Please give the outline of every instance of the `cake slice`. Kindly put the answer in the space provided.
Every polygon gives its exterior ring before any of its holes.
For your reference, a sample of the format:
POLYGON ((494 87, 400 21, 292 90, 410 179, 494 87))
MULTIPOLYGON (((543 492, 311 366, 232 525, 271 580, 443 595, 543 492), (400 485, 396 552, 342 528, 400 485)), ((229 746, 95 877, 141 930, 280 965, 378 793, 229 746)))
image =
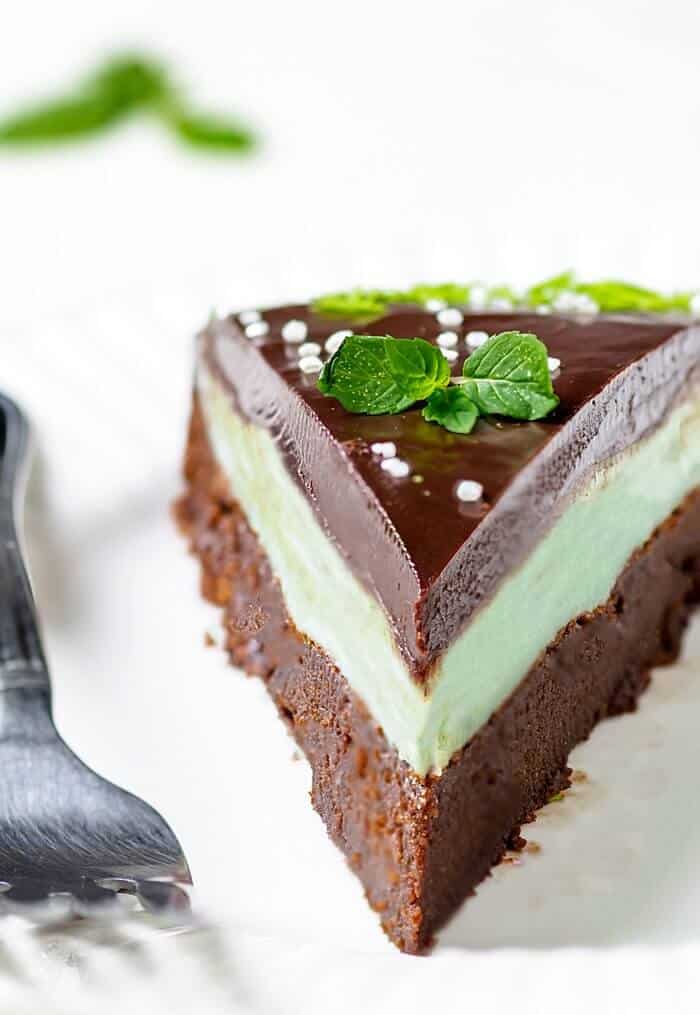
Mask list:
POLYGON ((653 665, 675 658, 687 616, 700 591, 700 328, 682 316, 604 316, 577 305, 574 313, 471 312, 462 307, 388 302, 370 324, 324 316, 323 306, 296 305, 213 320, 198 339, 195 394, 185 466, 187 489, 178 506, 178 517, 201 561, 204 595, 223 607, 231 662, 262 678, 313 770, 312 801, 363 886, 389 937, 405 952, 422 951, 435 932, 518 838, 519 826, 568 782, 567 756, 602 717, 633 707, 653 665), (446 358, 453 380, 488 335, 513 331, 537 336, 547 346, 558 405, 538 419, 521 422, 483 413, 469 433, 455 433, 424 418, 420 403, 390 414, 350 412, 318 382, 320 366, 355 331, 402 340, 422 338, 446 358))

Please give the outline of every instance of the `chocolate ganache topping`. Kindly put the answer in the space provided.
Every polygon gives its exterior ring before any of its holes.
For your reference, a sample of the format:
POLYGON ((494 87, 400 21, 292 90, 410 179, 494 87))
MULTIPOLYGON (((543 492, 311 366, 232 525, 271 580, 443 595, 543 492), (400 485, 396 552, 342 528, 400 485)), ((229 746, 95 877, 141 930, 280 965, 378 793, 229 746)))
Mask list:
POLYGON ((398 645, 416 681, 425 681, 435 660, 459 633, 475 609, 492 595, 500 580, 536 545, 590 471, 652 430, 683 392, 700 358, 700 326, 675 318, 541 315, 530 312, 463 312, 463 322, 449 327, 459 335, 452 371, 457 377, 469 352, 464 336, 474 331, 492 334, 508 330, 535 333, 561 363, 553 381, 560 403, 550 417, 534 422, 482 418, 470 435, 455 434, 426 421, 416 407, 395 415, 367 416, 352 414, 317 389, 318 373, 300 370, 299 337, 324 349, 327 338, 340 329, 434 342, 446 328, 435 314, 414 306, 394 306, 387 315, 359 329, 350 321, 324 319, 305 304, 262 311, 258 326, 247 326, 234 315, 211 323, 200 337, 200 358, 230 393, 234 409, 253 424, 266 428, 277 442, 290 473, 301 486, 325 530, 364 585, 380 600, 391 622, 398 645), (387 470, 371 445, 393 442, 400 460, 409 464, 407 476, 387 470), (480 499, 462 501, 455 492, 465 479, 484 488, 480 499))

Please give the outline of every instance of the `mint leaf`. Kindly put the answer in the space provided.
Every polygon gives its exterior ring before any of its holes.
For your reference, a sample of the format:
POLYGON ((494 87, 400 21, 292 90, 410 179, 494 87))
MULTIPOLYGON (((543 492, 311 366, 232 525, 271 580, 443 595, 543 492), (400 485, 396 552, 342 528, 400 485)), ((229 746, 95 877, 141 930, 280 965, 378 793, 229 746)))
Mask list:
POLYGON ((0 122, 0 144, 23 145, 37 145, 74 139, 94 133, 111 125, 121 116, 122 111, 109 102, 105 102, 102 96, 89 95, 77 97, 68 97, 23 111, 16 115, 0 122))
POLYGON ((482 413, 492 413, 518 419, 532 420, 544 417, 556 407, 559 401, 553 390, 547 360, 547 348, 535 335, 511 331, 493 336, 471 355, 464 363, 461 387, 482 413))
POLYGON ((44 104, 34 106, 0 123, 0 143, 24 144, 41 144, 69 140, 92 134, 113 124, 138 108, 149 104, 162 96, 167 88, 165 76, 158 65, 141 57, 126 55, 108 60, 103 66, 87 78, 73 92, 44 104))
POLYGON ((252 132, 245 127, 230 120, 208 114, 191 113, 182 107, 167 114, 163 117, 165 122, 177 136, 191 146, 215 151, 226 152, 232 151, 241 152, 251 151, 255 144, 255 138, 252 132))
POLYGON ((148 57, 137 54, 121 54, 108 59, 84 81, 83 92, 100 94, 122 110, 128 110, 147 105, 170 93, 172 88, 165 70, 159 63, 148 57))
POLYGON ((429 300, 440 300, 450 305, 462 305, 469 302, 470 286, 453 283, 444 283, 442 284, 419 284, 398 295, 396 302, 424 304, 429 300))
POLYGON ((440 424, 449 431, 460 434, 467 434, 472 431, 479 417, 479 410, 475 404, 468 396, 461 386, 449 386, 451 387, 436 390, 430 396, 422 412, 423 417, 430 422, 435 422, 440 424))
POLYGON ((526 301, 530 306, 551 305, 561 293, 574 291, 576 283, 573 272, 566 271, 543 281, 529 288, 526 293, 526 301))
POLYGON ((556 305, 558 298, 585 296, 595 304, 599 311, 606 313, 638 313, 643 314, 677 312, 688 313, 691 309, 692 292, 680 292, 667 294, 618 280, 607 280, 586 283, 578 281, 573 272, 567 271, 531 287, 526 294, 525 300, 530 306, 556 305))
POLYGON ((691 293, 680 293, 668 295, 621 281, 609 280, 595 283, 576 283, 575 291, 586 295, 595 301, 601 311, 611 313, 619 312, 660 313, 676 310, 687 311, 690 305, 691 293))
POLYGON ((382 316, 386 313, 389 305, 398 294, 392 291, 384 290, 375 290, 356 289, 346 292, 331 293, 316 299, 312 302, 312 309, 319 315, 334 318, 338 318, 359 323, 364 323, 382 316))
POLYGON ((463 305, 469 301, 470 286, 452 283, 420 284, 405 290, 371 289, 363 289, 359 288, 345 292, 332 293, 319 297, 312 302, 312 307, 317 314, 327 317, 340 318, 357 323, 367 323, 385 315, 389 310, 391 304, 412 304, 424 305, 428 300, 439 299, 450 305, 463 305))
POLYGON ((325 365, 317 383, 318 389, 325 395, 337 398, 348 412, 368 414, 388 414, 401 412, 417 401, 427 399, 436 389, 448 385, 450 377, 450 366, 438 348, 421 339, 397 339, 387 336, 350 335, 325 365))
POLYGON ((423 305, 430 300, 437 299, 454 306, 468 305, 476 289, 484 293, 486 306, 496 303, 517 307, 553 307, 563 312, 606 313, 662 313, 677 312, 687 314, 693 311, 694 291, 684 291, 666 294, 615 280, 585 283, 579 282, 572 271, 565 271, 530 287, 522 296, 510 286, 502 285, 487 287, 456 283, 420 284, 404 290, 360 289, 334 293, 317 298, 311 306, 319 315, 364 324, 383 316, 389 311, 391 304, 414 304, 423 305))
POLYGON ((20 146, 53 144, 87 137, 114 125, 129 115, 139 112, 155 116, 183 142, 190 146, 218 151, 241 152, 249 150, 255 141, 252 133, 241 125, 217 116, 192 112, 163 68, 152 59, 136 54, 126 54, 110 58, 71 92, 54 100, 29 108, 0 122, 0 144, 20 146))
POLYGON ((496 302, 504 302, 514 306, 519 303, 519 297, 515 290, 508 286, 502 285, 489 287, 487 291, 487 302, 489 305, 496 302))

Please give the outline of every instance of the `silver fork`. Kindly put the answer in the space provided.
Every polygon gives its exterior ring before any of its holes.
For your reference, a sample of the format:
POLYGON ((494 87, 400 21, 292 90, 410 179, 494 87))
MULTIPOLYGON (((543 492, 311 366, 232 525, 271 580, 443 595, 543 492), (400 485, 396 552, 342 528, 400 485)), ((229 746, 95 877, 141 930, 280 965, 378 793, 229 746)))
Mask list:
POLYGON ((149 804, 98 776, 69 749, 52 724, 50 677, 41 642, 34 599, 22 556, 19 535, 29 451, 29 426, 16 403, 0 393, 0 910, 42 911, 47 906, 79 913, 108 907, 122 891, 137 896, 144 907, 153 912, 187 912, 190 900, 181 885, 191 883, 188 866, 178 841, 162 817, 149 804))

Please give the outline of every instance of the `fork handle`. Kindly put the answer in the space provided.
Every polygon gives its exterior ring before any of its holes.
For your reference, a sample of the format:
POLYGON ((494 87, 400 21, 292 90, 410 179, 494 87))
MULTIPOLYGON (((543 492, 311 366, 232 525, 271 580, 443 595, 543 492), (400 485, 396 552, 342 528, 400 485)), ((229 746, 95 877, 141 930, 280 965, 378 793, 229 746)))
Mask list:
POLYGON ((20 537, 29 455, 29 428, 25 417, 16 404, 4 395, 0 394, 0 692, 12 688, 35 688, 50 689, 48 670, 42 646, 35 603, 21 548, 20 537))

